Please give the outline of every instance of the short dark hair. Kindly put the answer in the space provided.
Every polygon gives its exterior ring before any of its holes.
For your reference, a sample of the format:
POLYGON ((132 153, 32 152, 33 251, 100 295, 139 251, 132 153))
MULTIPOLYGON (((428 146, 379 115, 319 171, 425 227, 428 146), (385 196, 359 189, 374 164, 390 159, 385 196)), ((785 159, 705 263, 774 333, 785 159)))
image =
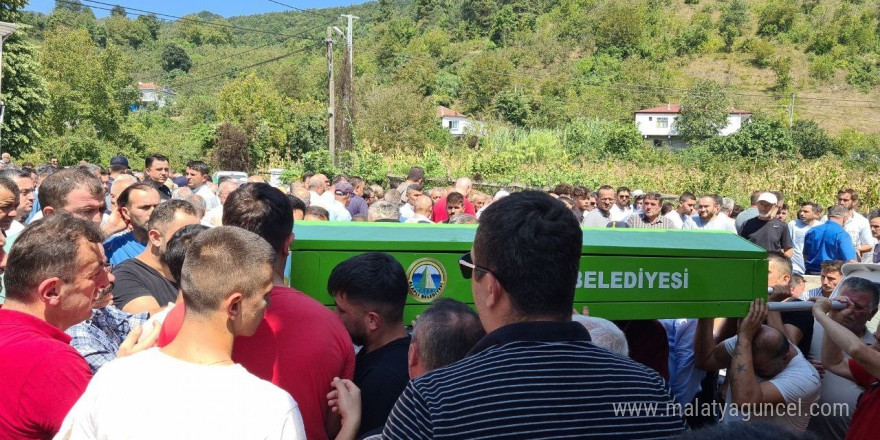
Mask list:
POLYGON ((696 198, 694 194, 690 192, 686 191, 681 194, 678 199, 679 203, 691 200, 696 200, 696 198))
POLYGON ((660 193, 656 192, 649 192, 643 195, 644 200, 645 199, 649 199, 656 200, 662 204, 662 196, 660 193))
POLYGON ((276 255, 262 238, 252 232, 236 227, 224 225, 201 232, 192 241, 185 254, 180 284, 187 313, 202 314, 216 310, 220 304, 230 293, 239 292, 246 296, 251 296, 261 293, 262 283, 271 279, 276 255))
POLYGON ((79 168, 68 168, 57 171, 46 177, 39 188, 38 195, 40 206, 44 208, 48 206, 59 210, 64 208, 67 203, 67 196, 76 189, 87 189, 92 195, 103 197, 104 189, 101 181, 92 174, 79 168))
POLYGON ((415 323, 412 335, 412 342, 418 346, 420 357, 425 369, 429 371, 445 366, 464 358, 468 353, 486 333, 476 312, 465 304, 456 300, 448 298, 437 298, 425 311, 420 314, 415 323))
POLYGON ((858 201, 858 195, 856 191, 854 189, 850 188, 843 188, 838 191, 838 197, 843 194, 849 194, 851 197, 852 201, 858 201))
POLYGON ((353 176, 348 179, 349 182, 352 186, 354 188, 358 187, 360 184, 364 184, 365 182, 363 178, 357 176, 353 176))
POLYGON ((575 199, 589 198, 590 197, 590 193, 589 189, 583 186, 575 186, 572 191, 572 197, 575 199))
POLYGON ((315 205, 310 205, 304 212, 304 216, 312 215, 321 219, 325 221, 329 221, 329 211, 322 207, 315 205))
POLYGON ((809 201, 802 201, 800 205, 801 207, 808 206, 816 213, 821 213, 823 212, 823 208, 817 203, 809 201))
POLYGON ((720 206, 723 204, 723 199, 720 195, 716 194, 712 193, 714 194, 708 194, 702 197, 708 197, 712 199, 714 204, 720 206))
POLYGON ((621 194, 619 193, 624 192, 631 193, 631 189, 625 186, 620 186, 622 187, 618 187, 616 191, 616 194, 621 194))
POLYGON ((407 176, 407 180, 415 181, 420 180, 424 180, 425 176, 425 170, 418 166, 414 166, 410 168, 407 176))
POLYGON ((293 230, 292 204, 283 192, 266 183, 248 183, 241 186, 229 195, 223 207, 222 225, 236 226, 255 233, 268 242, 276 253, 281 253, 287 240, 293 230))
POLYGON ((866 279, 858 277, 848 277, 841 282, 838 291, 842 292, 844 288, 851 290, 851 291, 869 293, 871 296, 871 308, 872 310, 878 307, 878 303, 880 303, 880 288, 876 283, 866 279))
POLYGON ((830 260, 824 261, 821 265, 821 272, 837 272, 842 274, 842 266, 844 262, 840 260, 830 260))
POLYGON ((146 226, 147 230, 154 230, 163 231, 166 225, 174 221, 177 212, 182 212, 197 217, 199 216, 197 209, 193 204, 185 200, 179 199, 172 199, 160 203, 153 209, 146 226))
POLYGON ((145 160, 145 169, 151 169, 152 165, 154 161, 167 162, 169 162, 169 158, 161 154, 153 154, 151 155, 146 157, 145 160))
POLYGON ((368 252, 350 258, 340 263, 332 270, 328 280, 327 289, 329 294, 333 296, 343 295, 349 301, 373 308, 388 323, 402 322, 404 309, 408 291, 408 281, 403 267, 396 259, 387 253, 377 252, 368 252))
POLYGON ((598 192, 604 190, 608 190, 615 191, 613 187, 609 185, 602 185, 597 189, 596 194, 598 197, 598 192))
POLYGON ((129 186, 121 192, 117 199, 117 207, 123 207, 130 208, 129 203, 130 199, 130 195, 132 191, 157 191, 156 187, 153 183, 149 182, 138 182, 129 186))
POLYGON ((457 192, 453 191, 448 194, 446 199, 446 203, 447 205, 452 204, 463 204, 464 200, 464 199, 463 195, 457 192))
POLYGON ((880 217, 880 209, 876 209, 876 210, 871 211, 868 216, 868 219, 869 221, 874 219, 880 217))
POLYGON ((770 264, 775 264, 786 274, 790 276, 793 272, 793 268, 791 260, 787 257, 781 252, 777 251, 768 251, 768 260, 770 264))
POLYGON ((165 252, 160 255, 160 260, 167 265, 175 282, 180 283, 183 264, 185 260, 185 253, 191 242, 198 234, 210 228, 200 224, 188 225, 180 229, 167 241, 165 252))
POLYGON ((129 169, 129 167, 124 165, 111 165, 109 168, 109 172, 112 173, 121 173, 129 169))
POLYGON ((203 175, 207 175, 210 174, 210 170, 206 163, 202 161, 194 160, 195 161, 190 161, 186 163, 186 168, 191 169, 198 172, 203 175))
POLYGON ((25 302, 29 300, 28 296, 37 289, 40 283, 51 277, 58 277, 67 282, 72 281, 77 268, 77 259, 82 239, 95 244, 102 244, 102 234, 93 222, 75 217, 65 213, 60 213, 34 222, 24 229, 15 242, 10 252, 5 276, 6 298, 25 302))
POLYGON ((482 213, 473 246, 479 263, 490 270, 510 295, 514 309, 524 317, 554 316, 560 319, 570 319, 583 242, 583 233, 577 220, 563 203, 544 193, 533 191, 526 191, 512 194, 493 203, 482 213))
POLYGON ((11 179, 13 180, 19 178, 27 178, 32 179, 32 171, 22 168, 5 168, 0 171, 0 177, 11 179))
POLYGON ((291 211, 295 211, 299 210, 305 213, 307 207, 304 201, 295 196, 291 194, 287 194, 287 197, 291 204, 291 211))
POLYGON ((14 195, 12 196, 19 197, 19 189, 15 181, 10 178, 4 176, 0 176, 0 187, 8 191, 14 195))
POLYGON ((566 183, 558 183, 552 192, 560 196, 571 196, 575 188, 570 184, 566 183))

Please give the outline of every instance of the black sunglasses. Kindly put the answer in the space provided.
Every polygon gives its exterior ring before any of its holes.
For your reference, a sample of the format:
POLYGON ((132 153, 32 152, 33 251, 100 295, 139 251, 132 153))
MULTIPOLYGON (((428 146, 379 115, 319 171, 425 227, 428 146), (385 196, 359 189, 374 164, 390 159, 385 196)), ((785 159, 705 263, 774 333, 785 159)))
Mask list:
POLYGON ((463 278, 467 279, 471 279, 473 275, 474 270, 478 270, 489 273, 493 272, 487 268, 477 265, 473 263, 471 253, 469 252, 460 257, 459 261, 460 270, 463 278))

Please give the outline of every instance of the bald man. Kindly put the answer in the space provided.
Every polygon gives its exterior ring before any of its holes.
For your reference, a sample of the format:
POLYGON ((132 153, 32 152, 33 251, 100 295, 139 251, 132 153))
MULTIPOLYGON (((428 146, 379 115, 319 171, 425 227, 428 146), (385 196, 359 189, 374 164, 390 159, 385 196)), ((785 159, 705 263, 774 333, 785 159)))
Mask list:
POLYGON ((428 196, 423 194, 415 198, 413 207, 414 215, 405 221, 405 223, 433 223, 430 221, 430 217, 433 207, 433 200, 428 196))
MULTIPOLYGON (((468 196, 472 188, 472 180, 466 177, 459 177, 456 181, 453 192, 457 192, 464 196, 464 213, 476 216, 476 211, 474 205, 468 200, 468 196)), ((446 208, 446 197, 443 197, 434 204, 433 211, 433 215, 432 220, 436 223, 442 222, 448 219, 448 216, 446 208)))

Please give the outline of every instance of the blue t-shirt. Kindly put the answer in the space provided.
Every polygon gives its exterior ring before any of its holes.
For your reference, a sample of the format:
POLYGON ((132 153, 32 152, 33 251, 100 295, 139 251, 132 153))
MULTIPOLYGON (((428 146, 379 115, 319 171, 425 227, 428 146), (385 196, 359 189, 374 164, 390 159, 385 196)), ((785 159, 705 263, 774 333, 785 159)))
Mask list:
POLYGON ((808 231, 805 238, 803 252, 807 271, 814 272, 820 272, 822 262, 833 260, 847 261, 856 259, 855 249, 850 236, 839 224, 832 221, 829 221, 821 225, 813 228, 808 231))
POLYGON ((126 260, 137 256, 143 252, 146 248, 146 244, 138 242, 134 237, 133 232, 130 231, 123 234, 117 235, 112 237, 103 243, 105 254, 109 261, 114 267, 126 260))

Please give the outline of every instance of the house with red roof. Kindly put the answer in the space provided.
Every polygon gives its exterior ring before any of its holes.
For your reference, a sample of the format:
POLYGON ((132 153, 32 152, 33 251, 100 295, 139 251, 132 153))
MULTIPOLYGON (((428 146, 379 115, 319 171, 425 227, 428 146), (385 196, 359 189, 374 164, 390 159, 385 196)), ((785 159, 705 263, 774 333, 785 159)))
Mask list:
POLYGON ((178 95, 167 86, 158 86, 157 84, 150 82, 138 82, 138 87, 141 97, 138 109, 143 109, 152 104, 159 108, 164 107, 169 100, 177 96, 178 95))
MULTIPOLYGON (((682 148, 687 146, 678 133, 675 122, 680 115, 680 104, 667 104, 662 106, 644 109, 634 112, 635 123, 644 139, 652 141, 656 147, 666 145, 676 148, 682 148)), ((727 125, 719 132, 722 137, 736 132, 751 119, 752 113, 747 111, 731 109, 728 115, 727 125)))
POLYGON ((465 134, 465 129, 469 126, 473 124, 467 116, 443 106, 438 106, 436 111, 437 117, 441 119, 441 124, 445 129, 449 130, 452 135, 457 136, 461 136, 465 134))

